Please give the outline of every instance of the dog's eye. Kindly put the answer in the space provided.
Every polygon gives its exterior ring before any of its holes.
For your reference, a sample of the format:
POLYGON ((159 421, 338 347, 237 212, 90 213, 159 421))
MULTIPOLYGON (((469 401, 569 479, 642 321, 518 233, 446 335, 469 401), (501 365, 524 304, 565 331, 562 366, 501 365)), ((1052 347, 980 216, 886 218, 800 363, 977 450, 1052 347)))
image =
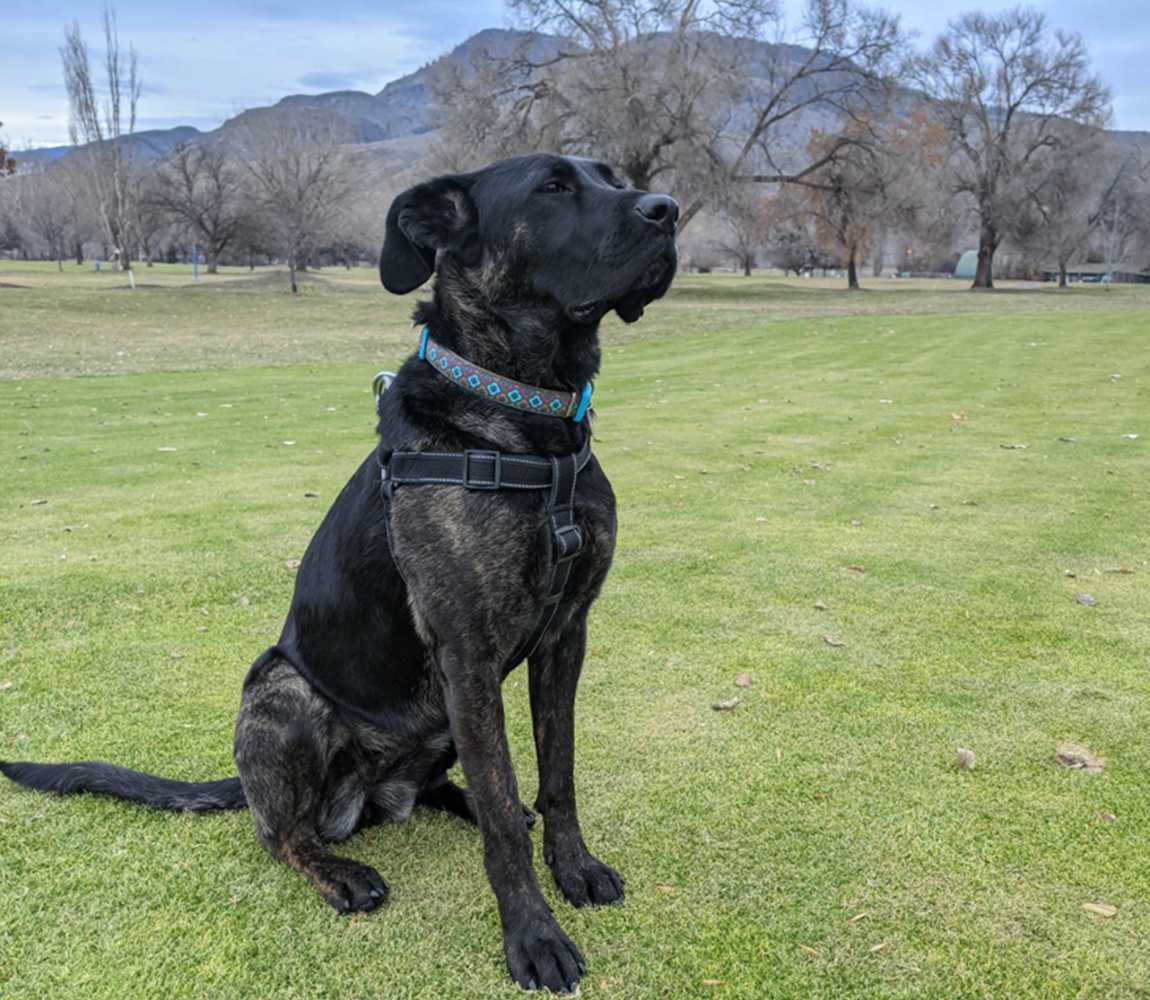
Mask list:
POLYGON ((555 180, 550 180, 543 185, 540 190, 544 193, 551 194, 559 194, 572 193, 573 190, 571 186, 561 181, 555 180))

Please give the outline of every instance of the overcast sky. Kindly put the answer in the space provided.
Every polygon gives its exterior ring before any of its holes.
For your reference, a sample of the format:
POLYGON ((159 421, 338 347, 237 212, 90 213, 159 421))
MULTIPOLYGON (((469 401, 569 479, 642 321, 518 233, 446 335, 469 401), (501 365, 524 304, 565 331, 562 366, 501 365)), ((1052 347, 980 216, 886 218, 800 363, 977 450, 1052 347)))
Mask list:
MULTIPOLYGON (((138 128, 164 128, 186 123, 207 130, 244 108, 272 103, 287 94, 342 89, 377 91, 389 81, 417 69, 482 28, 509 26, 503 0, 326 0, 304 3, 293 0, 197 0, 181 5, 145 0, 118 0, 121 44, 133 43, 139 53, 144 87, 138 128)), ((5 135, 15 147, 65 144, 68 140, 67 111, 58 50, 65 26, 77 17, 93 51, 100 36, 100 0, 82 3, 41 0, 0 0, 0 117, 5 135)), ((1074 0, 1036 2, 1055 27, 1079 31, 1086 39, 1097 69, 1114 89, 1116 127, 1150 131, 1150 75, 1145 64, 1150 48, 1149 0, 1113 0, 1103 5, 1074 0)), ((1000 10, 1014 5, 1010 0, 888 0, 883 6, 902 15, 904 26, 919 33, 920 44, 932 39, 949 19, 968 9, 1000 10)), ((792 9, 796 0, 783 0, 792 9)))

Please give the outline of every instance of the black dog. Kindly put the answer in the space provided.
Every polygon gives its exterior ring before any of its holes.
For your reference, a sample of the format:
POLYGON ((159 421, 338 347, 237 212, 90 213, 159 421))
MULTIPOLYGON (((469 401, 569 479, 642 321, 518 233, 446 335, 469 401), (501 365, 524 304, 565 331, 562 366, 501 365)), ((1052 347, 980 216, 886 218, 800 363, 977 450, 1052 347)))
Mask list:
POLYGON ((621 901, 624 880, 587 850, 580 831, 573 784, 574 699, 584 653, 587 613, 609 570, 615 539, 614 493, 589 448, 585 391, 599 366, 598 323, 611 308, 629 323, 668 288, 675 269, 676 202, 627 188, 602 163, 536 154, 500 162, 474 173, 438 178, 403 192, 390 208, 379 271, 388 291, 405 295, 438 271, 434 300, 415 309, 425 340, 380 401, 379 450, 367 458, 336 500, 306 551, 280 641, 256 660, 245 681, 235 740, 239 778, 200 783, 171 781, 102 763, 0 765, 6 775, 25 786, 62 793, 97 791, 160 808, 197 810, 250 807, 260 839, 272 854, 303 873, 341 913, 375 909, 389 889, 375 870, 327 849, 368 823, 406 818, 416 804, 443 809, 478 823, 483 835, 486 868, 499 905, 508 970, 522 987, 571 990, 584 970, 584 961, 545 903, 531 865, 530 810, 521 804, 504 731, 501 680, 527 654, 546 860, 564 896, 576 906, 621 901), (466 792, 445 777, 459 755, 467 782, 466 792))

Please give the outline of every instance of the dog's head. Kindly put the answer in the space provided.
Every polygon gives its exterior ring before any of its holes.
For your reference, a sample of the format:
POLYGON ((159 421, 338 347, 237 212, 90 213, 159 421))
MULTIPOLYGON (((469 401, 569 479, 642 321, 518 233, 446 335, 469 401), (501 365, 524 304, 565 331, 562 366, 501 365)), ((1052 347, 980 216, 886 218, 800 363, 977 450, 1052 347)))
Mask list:
POLYGON ((475 306, 506 317, 530 312, 580 325, 594 324, 613 308, 626 323, 638 320, 647 304, 667 292, 676 267, 675 231, 679 210, 672 198, 627 188, 607 166, 593 160, 537 153, 501 161, 473 173, 440 177, 406 190, 394 200, 388 214, 380 267, 382 283, 392 293, 404 294, 420 286, 438 269, 441 285, 449 280, 464 284, 475 306))

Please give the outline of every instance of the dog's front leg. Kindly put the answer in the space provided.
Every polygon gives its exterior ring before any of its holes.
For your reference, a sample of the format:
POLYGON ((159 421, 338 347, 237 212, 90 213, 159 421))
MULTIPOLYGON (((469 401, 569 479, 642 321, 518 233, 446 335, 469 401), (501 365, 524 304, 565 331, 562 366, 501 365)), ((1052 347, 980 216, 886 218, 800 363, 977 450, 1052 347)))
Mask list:
POLYGON ((593 856, 585 847, 578 819, 574 782, 574 712, 576 691, 585 651, 586 633, 586 615, 584 611, 554 640, 545 643, 529 659, 530 696, 539 773, 539 792, 534 808, 544 816, 544 857, 559 887, 569 902, 576 906, 614 903, 623 900, 624 881, 616 871, 593 856))
POLYGON ((532 849, 506 739, 499 672, 491 662, 478 662, 462 652, 441 651, 439 659, 445 682, 445 697, 452 733, 473 800, 483 838, 486 870, 498 903, 504 935, 504 948, 509 972, 518 984, 531 990, 543 987, 559 992, 573 990, 586 967, 578 949, 558 925, 542 895, 532 867, 532 849))

